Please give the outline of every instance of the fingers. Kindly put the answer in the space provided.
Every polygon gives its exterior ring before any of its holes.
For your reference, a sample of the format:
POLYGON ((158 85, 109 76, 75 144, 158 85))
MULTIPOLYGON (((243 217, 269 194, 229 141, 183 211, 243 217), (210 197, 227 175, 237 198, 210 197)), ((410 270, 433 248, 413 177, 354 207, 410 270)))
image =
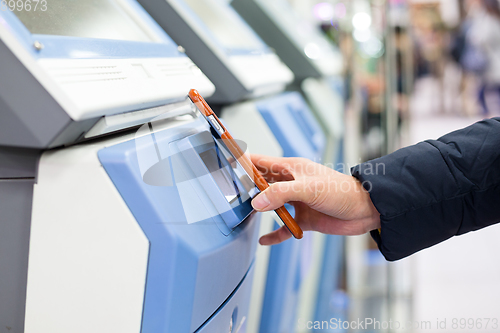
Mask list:
POLYGON ((250 154, 250 158, 252 162, 260 171, 261 167, 263 169, 271 170, 274 165, 277 167, 286 163, 287 158, 262 155, 256 154, 250 154))
POLYGON ((267 211, 274 210, 282 206, 286 203, 292 201, 297 201, 309 204, 314 198, 314 192, 302 182, 296 181, 288 181, 286 182, 282 182, 271 184, 267 189, 256 196, 252 201, 253 208, 258 211, 267 211))
POLYGON ((273 173, 269 172, 264 175, 263 173, 263 176, 268 183, 274 183, 284 181, 292 181, 295 179, 294 178, 291 174, 285 173, 273 173))
POLYGON ((278 244, 288 239, 292 236, 288 229, 284 226, 283 226, 278 229, 270 233, 263 236, 259 239, 259 243, 262 245, 273 245, 278 244))
POLYGON ((289 181, 294 179, 293 173, 290 167, 290 164, 286 162, 289 159, 268 156, 251 154, 250 157, 252 162, 268 182, 289 181))

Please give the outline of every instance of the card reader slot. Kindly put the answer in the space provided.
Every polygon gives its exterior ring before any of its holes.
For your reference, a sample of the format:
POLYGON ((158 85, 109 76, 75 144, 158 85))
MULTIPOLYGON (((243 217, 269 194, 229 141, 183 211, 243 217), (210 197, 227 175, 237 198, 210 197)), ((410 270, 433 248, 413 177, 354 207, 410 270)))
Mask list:
POLYGON ((191 107, 185 100, 181 102, 174 103, 157 107, 140 110, 122 114, 107 116, 102 118, 86 133, 85 138, 87 139, 106 134, 141 125, 150 121, 155 121, 171 119, 182 116, 187 115, 191 116, 194 120, 197 116, 191 107))

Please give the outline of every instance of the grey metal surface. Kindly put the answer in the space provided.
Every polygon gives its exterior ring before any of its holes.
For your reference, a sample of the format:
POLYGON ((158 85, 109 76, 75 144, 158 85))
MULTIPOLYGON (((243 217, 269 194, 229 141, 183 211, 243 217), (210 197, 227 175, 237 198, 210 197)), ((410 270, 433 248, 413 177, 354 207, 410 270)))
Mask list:
POLYGON ((85 139, 85 134, 92 129, 92 127, 102 118, 101 117, 80 121, 78 122, 72 121, 65 127, 62 130, 54 139, 49 145, 48 148, 52 148, 75 143, 85 139))
POLYGON ((26 299, 27 275, 30 229, 34 178, 28 179, 0 179, 0 333, 22 333, 24 329, 25 303, 26 299))
POLYGON ((21 148, 3 147, 0 146, 0 179, 19 178, 36 178, 37 165, 41 152, 37 150, 21 148))
POLYGON ((0 146, 24 147, 41 149, 74 142, 81 137, 82 132, 86 132, 98 119, 75 123, 39 82, 32 75, 4 43, 0 39, 0 146))
POLYGON ((274 49, 276 53, 281 59, 294 73, 296 83, 301 81, 306 78, 311 77, 321 77, 321 74, 308 59, 302 50, 297 47, 259 5, 256 0, 232 0, 231 5, 245 20, 264 41, 268 45, 274 49))
POLYGON ((207 45, 179 15, 166 0, 137 0, 174 41, 185 49, 187 54, 193 61, 214 84, 216 86, 216 90, 213 96, 207 99, 209 102, 222 103, 232 103, 241 100, 250 93, 226 66, 221 61, 207 45))

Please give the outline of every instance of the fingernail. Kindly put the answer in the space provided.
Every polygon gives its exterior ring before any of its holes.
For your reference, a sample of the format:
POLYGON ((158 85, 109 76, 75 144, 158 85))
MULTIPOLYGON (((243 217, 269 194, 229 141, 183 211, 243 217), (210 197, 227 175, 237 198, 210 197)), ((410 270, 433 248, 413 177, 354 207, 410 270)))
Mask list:
POLYGON ((270 202, 265 192, 262 192, 253 199, 251 203, 254 209, 257 210, 262 210, 268 206, 269 206, 270 202))
POLYGON ((263 236, 259 239, 259 244, 263 246, 269 246, 270 244, 268 240, 266 242, 267 237, 263 236))

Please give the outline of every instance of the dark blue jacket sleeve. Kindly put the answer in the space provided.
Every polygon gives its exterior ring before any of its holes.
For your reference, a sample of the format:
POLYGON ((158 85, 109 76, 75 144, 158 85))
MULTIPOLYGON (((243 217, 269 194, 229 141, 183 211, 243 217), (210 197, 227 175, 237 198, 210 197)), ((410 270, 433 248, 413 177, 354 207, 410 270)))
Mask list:
POLYGON ((368 191, 375 206, 381 215, 381 229, 372 231, 371 234, 385 258, 391 261, 400 259, 450 238, 500 222, 500 118, 492 118, 474 124, 461 130, 450 133, 436 140, 430 140, 402 149, 383 157, 358 165, 351 170, 353 175, 360 180, 368 191))

